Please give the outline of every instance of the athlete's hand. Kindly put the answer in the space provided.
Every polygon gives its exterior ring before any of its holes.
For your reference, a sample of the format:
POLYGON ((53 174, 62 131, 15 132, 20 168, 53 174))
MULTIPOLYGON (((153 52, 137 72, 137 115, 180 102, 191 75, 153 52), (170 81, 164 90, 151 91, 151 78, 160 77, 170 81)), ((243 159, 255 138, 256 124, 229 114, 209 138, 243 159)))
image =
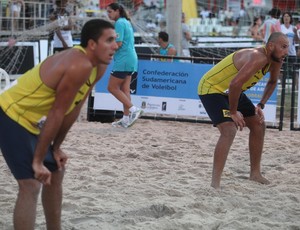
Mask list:
POLYGON ((264 113, 260 106, 256 106, 256 113, 258 116, 261 124, 265 121, 264 114, 264 113))
POLYGON ((63 170, 65 167, 68 157, 66 153, 64 153, 60 148, 56 150, 55 149, 53 156, 54 154, 54 159, 55 159, 58 166, 59 171, 60 170, 63 170))
POLYGON ((231 114, 231 117, 235 124, 237 129, 240 129, 241 132, 246 125, 243 115, 239 111, 235 112, 237 113, 231 114))
POLYGON ((34 171, 34 177, 40 182, 45 185, 50 185, 51 183, 51 173, 43 164, 43 162, 39 163, 33 162, 32 166, 34 171))

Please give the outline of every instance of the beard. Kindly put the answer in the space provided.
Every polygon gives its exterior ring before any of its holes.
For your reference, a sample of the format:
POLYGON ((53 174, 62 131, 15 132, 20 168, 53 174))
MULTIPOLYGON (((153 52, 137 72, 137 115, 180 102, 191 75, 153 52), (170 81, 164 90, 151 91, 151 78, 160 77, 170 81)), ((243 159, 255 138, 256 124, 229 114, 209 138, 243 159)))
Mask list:
POLYGON ((271 55, 271 59, 276 62, 281 63, 281 58, 277 57, 272 53, 271 55))

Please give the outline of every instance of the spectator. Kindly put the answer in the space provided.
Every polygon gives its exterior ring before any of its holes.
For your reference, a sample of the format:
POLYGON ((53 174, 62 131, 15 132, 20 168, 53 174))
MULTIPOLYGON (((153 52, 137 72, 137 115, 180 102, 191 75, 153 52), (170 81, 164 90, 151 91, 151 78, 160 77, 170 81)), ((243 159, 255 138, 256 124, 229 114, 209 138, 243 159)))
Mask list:
POLYGON ((262 40, 263 38, 263 37, 260 30, 261 28, 262 21, 261 17, 254 17, 253 24, 249 29, 249 34, 253 39, 258 40, 262 40))
POLYGON ((89 5, 86 10, 86 15, 89 17, 97 17, 95 16, 99 15, 99 10, 100 10, 99 6, 93 4, 95 3, 92 1, 90 1, 89 5))
POLYGON ((10 7, 10 15, 12 19, 12 29, 13 31, 17 31, 19 28, 19 19, 21 14, 21 10, 25 5, 23 0, 10 0, 8 3, 10 7))
POLYGON ((237 18, 232 22, 233 29, 232 30, 232 36, 235 37, 239 36, 240 31, 241 27, 240 24, 240 20, 241 19, 237 18))
POLYGON ((243 6, 242 6, 239 12, 239 17, 238 15, 239 19, 239 23, 242 27, 243 26, 246 24, 246 18, 247 14, 243 6))
POLYGON ((206 19, 204 18, 209 18, 210 12, 205 6, 201 11, 200 14, 201 18, 206 19))
POLYGON ((291 56, 296 56, 296 50, 295 43, 298 39, 297 32, 297 30, 295 26, 293 26, 293 19, 291 13, 287 12, 284 12, 281 19, 281 32, 285 34, 288 37, 289 41, 289 50, 288 55, 291 56))
POLYGON ((218 19, 221 25, 224 26, 225 24, 225 13, 223 9, 224 8, 220 8, 219 12, 218 13, 218 19))
POLYGON ((231 7, 229 7, 229 9, 225 11, 224 15, 225 13, 225 21, 227 26, 231 26, 233 19, 233 12, 231 7))
POLYGON ((66 8, 68 0, 57 0, 56 3, 57 8, 56 10, 51 17, 54 17, 58 22, 59 27, 55 30, 53 40, 53 52, 55 53, 73 47, 73 43, 72 30, 74 24, 71 18, 69 17, 70 15, 66 8))
POLYGON ((166 31, 166 22, 167 21, 163 20, 161 22, 160 20, 159 27, 160 31, 166 31))
POLYGON ((164 17, 162 13, 161 12, 157 12, 155 15, 156 24, 159 25, 159 24, 163 19, 164 21, 164 17))
POLYGON ((281 30, 280 21, 278 20, 281 14, 281 12, 280 10, 276 8, 272 8, 269 12, 270 18, 265 20, 264 25, 263 23, 263 27, 262 34, 264 43, 267 43, 269 36, 274 32, 280 32, 281 30))
MULTIPOLYGON (((300 41, 300 19, 299 17, 298 22, 296 25, 296 28, 297 40, 300 41)), ((300 50, 298 46, 297 56, 300 56, 300 50)))
POLYGON ((146 30, 148 32, 157 32, 157 26, 150 18, 148 21, 147 19, 146 30))
POLYGON ((191 40, 192 39, 190 31, 188 26, 185 22, 185 15, 186 14, 182 13, 182 44, 181 42, 182 48, 182 55, 186 57, 190 57, 189 44, 189 43, 191 40))
MULTIPOLYGON (((287 37, 289 41, 288 57, 287 57, 283 67, 286 73, 287 78, 288 77, 294 77, 292 76, 294 72, 293 70, 294 64, 296 61, 296 55, 297 55, 295 43, 299 40, 297 34, 297 30, 295 26, 293 24, 293 18, 290 12, 285 12, 282 14, 281 21, 281 32, 285 34, 287 37)), ((295 77, 296 80, 295 85, 297 89, 298 83, 298 77, 295 77)))
MULTIPOLYGON (((162 31, 158 33, 158 43, 160 47, 159 52, 160 55, 169 56, 176 56, 177 54, 177 52, 173 44, 169 43, 169 37, 168 33, 162 31)), ((170 58, 162 58, 159 60, 164 61, 168 61, 172 62, 174 60, 170 58)), ((177 60, 176 58, 175 60, 177 60)))
POLYGON ((300 38, 300 19, 299 17, 298 23, 296 25, 296 31, 297 29, 296 33, 297 31, 297 36, 299 40, 300 38))

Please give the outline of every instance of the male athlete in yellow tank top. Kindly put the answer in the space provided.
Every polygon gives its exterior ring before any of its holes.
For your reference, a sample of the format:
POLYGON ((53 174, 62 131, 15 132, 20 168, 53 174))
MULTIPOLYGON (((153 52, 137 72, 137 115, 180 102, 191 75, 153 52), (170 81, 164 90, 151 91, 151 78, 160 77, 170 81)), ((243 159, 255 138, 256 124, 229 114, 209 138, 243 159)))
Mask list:
MULTIPOLYGON (((10 88, 0 95, 0 105, 2 109, 9 117, 34 134, 39 134, 43 124, 45 122, 47 115, 55 100, 56 96, 56 90, 47 86, 42 80, 40 74, 41 65, 44 63, 42 62, 13 82, 10 88)), ((95 83, 97 75, 97 67, 94 67, 88 80, 80 88, 66 113, 66 115, 73 111, 76 105, 78 105, 85 97, 91 86, 95 83)), ((80 52, 86 53, 82 46, 77 46, 73 48, 82 51, 80 52)))
POLYGON ((116 34, 113 26, 110 22, 100 19, 92 19, 83 26, 81 33, 80 46, 64 51, 49 57, 44 61, 20 77, 5 91, 0 96, 0 145, 1 151, 7 163, 19 186, 19 191, 14 213, 14 229, 34 229, 38 196, 42 187, 42 201, 48 229, 61 229, 62 183, 67 156, 60 147, 72 125, 76 120, 87 96, 97 82, 103 75, 114 54, 118 47, 116 41, 116 34))
POLYGON ((250 174, 250 179, 262 183, 266 184, 270 182, 261 175, 260 166, 265 129, 264 117, 262 109, 269 98, 272 94, 276 86, 283 61, 287 55, 289 43, 287 38, 282 32, 276 32, 271 35, 268 42, 264 47, 245 49, 240 50, 229 55, 217 64, 202 77, 198 86, 198 94, 210 118, 215 126, 219 129, 220 137, 215 148, 213 169, 211 186, 218 189, 220 186, 221 175, 232 143, 238 129, 242 130, 246 126, 250 129, 249 144, 251 169, 250 174), (267 72, 271 73, 259 105, 255 106, 243 92, 255 85, 267 72))

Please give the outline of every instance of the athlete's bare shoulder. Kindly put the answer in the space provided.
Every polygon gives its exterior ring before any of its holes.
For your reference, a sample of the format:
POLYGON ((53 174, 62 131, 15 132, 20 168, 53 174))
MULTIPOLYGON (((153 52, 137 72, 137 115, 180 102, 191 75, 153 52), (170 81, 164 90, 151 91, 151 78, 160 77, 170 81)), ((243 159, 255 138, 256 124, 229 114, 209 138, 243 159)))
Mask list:
POLYGON ((47 85, 52 88, 56 88, 56 85, 60 82, 63 77, 70 77, 78 79, 76 76, 79 76, 84 82, 86 77, 87 79, 93 68, 92 64, 88 57, 81 51, 77 49, 70 49, 54 55, 48 58, 42 63, 40 71, 40 76, 43 82, 47 85))
POLYGON ((244 49, 237 51, 234 57, 234 63, 238 70, 239 69, 242 67, 242 66, 250 64, 252 66, 256 66, 257 63, 257 68, 259 68, 267 64, 268 62, 268 58, 265 49, 262 47, 257 47, 259 48, 254 48, 244 49))

